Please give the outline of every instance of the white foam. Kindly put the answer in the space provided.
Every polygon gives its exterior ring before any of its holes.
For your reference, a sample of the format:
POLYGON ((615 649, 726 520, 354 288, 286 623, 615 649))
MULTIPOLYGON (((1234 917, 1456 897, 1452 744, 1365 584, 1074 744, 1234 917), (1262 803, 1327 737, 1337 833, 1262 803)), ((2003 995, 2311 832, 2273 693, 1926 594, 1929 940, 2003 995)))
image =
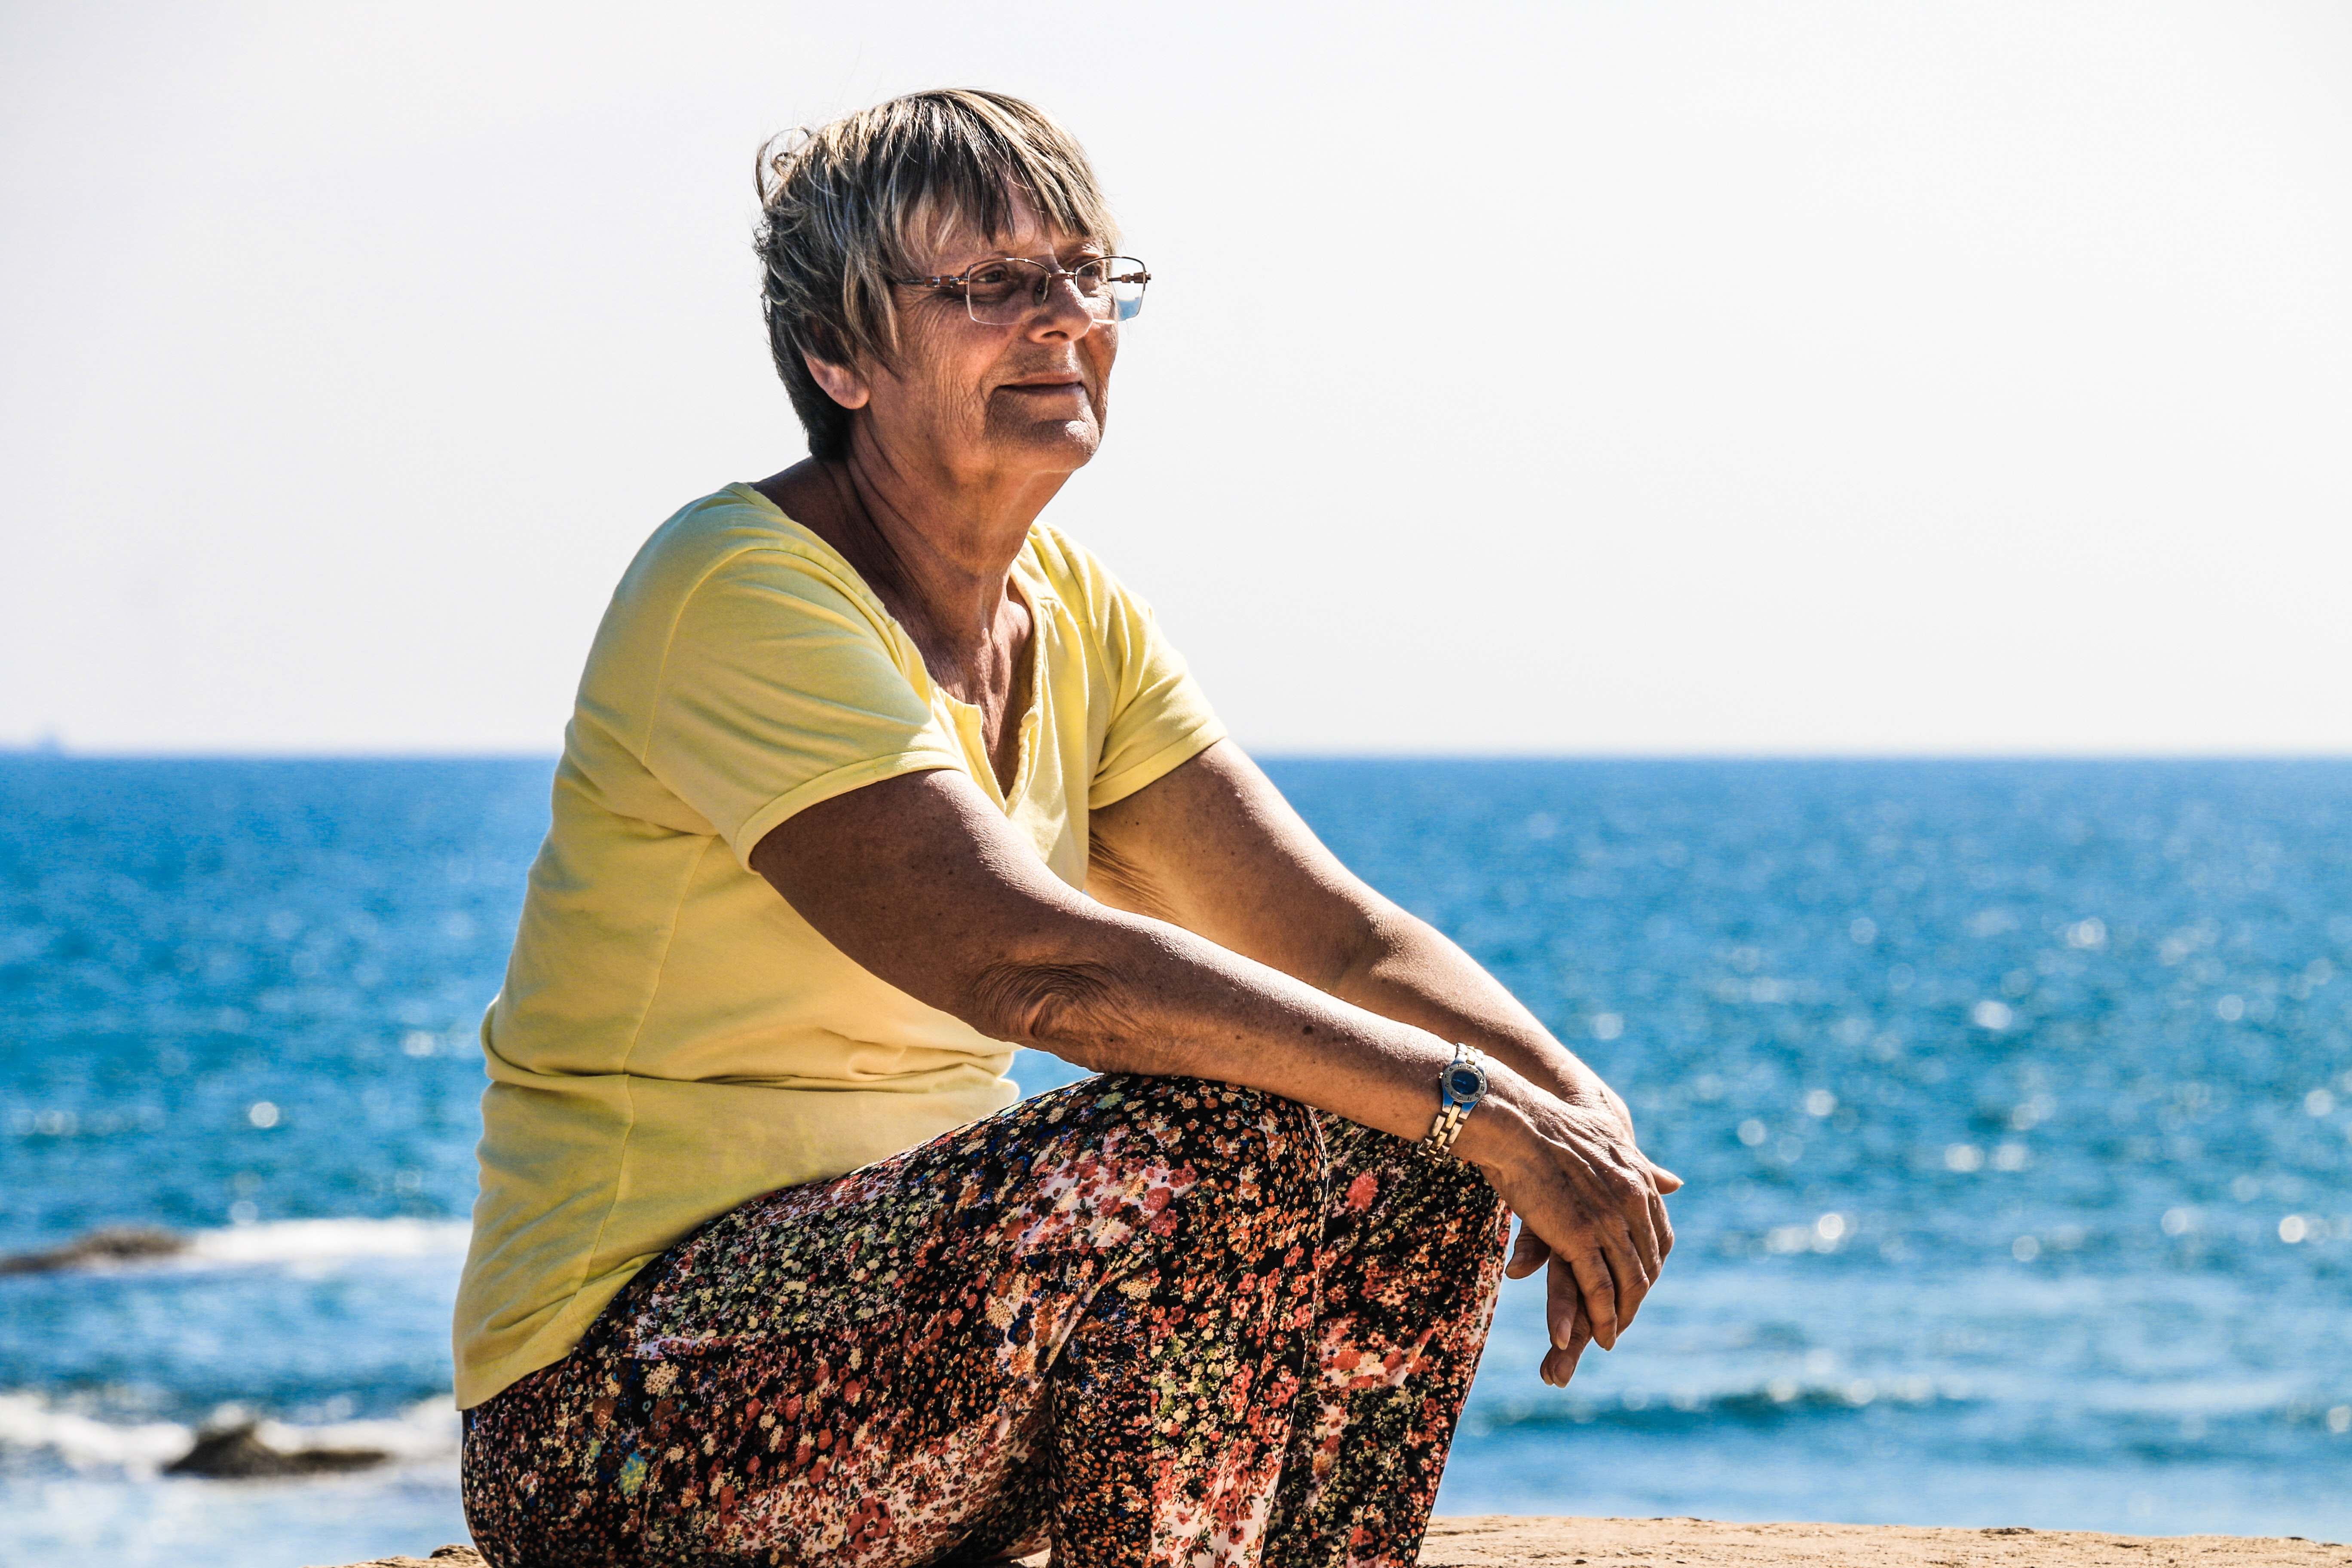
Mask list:
POLYGON ((462 1425, 452 1394, 446 1394, 407 1406, 396 1417, 352 1420, 313 1426, 299 1426, 270 1421, 260 1424, 256 1435, 265 1443, 284 1452, 309 1449, 373 1449, 386 1453, 396 1460, 417 1460, 456 1456, 461 1444, 462 1425))
MULTIPOLYGON (((197 1436, 194 1427, 172 1422, 110 1423, 61 1406, 38 1393, 0 1393, 0 1449, 46 1453, 77 1471, 112 1470, 143 1480, 188 1452, 197 1436)), ((461 1426, 452 1396, 445 1394, 407 1406, 397 1416, 306 1425, 265 1420, 256 1431, 261 1441, 285 1453, 318 1449, 372 1449, 383 1452, 397 1463, 453 1459, 459 1447, 461 1426)), ((236 1411, 223 1410, 221 1418, 235 1419, 236 1411)))
POLYGON ((467 1222, 400 1218, 382 1219, 345 1218, 269 1222, 194 1233, 182 1260, 239 1264, 281 1262, 304 1263, 356 1258, 403 1258, 463 1255, 470 1231, 467 1222))
POLYGON ((191 1428, 173 1423, 112 1424, 58 1407, 38 1394, 0 1394, 0 1447, 50 1452, 76 1469, 105 1468, 151 1474, 186 1452, 194 1439, 191 1428))

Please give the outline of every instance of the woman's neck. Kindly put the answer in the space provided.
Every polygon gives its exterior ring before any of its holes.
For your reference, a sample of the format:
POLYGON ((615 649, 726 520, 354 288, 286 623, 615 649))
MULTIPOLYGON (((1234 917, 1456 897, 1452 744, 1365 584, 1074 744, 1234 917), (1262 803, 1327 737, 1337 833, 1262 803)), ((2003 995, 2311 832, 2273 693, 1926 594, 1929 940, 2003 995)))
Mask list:
POLYGON ((1038 513, 1067 478, 1062 473, 1023 477, 1012 483, 947 486, 908 472, 861 442, 841 460, 809 459, 759 483, 758 489, 845 556, 932 660, 935 651, 953 665, 969 665, 1002 637, 1007 602, 1018 605, 1009 587, 1009 575, 1038 513))
POLYGON ((754 487, 793 520, 812 530, 844 556, 914 642, 933 680, 952 696, 980 710, 985 741, 1000 786, 1009 790, 1018 770, 1019 715, 1030 703, 1027 653, 1034 630, 1030 606, 1011 590, 1010 573, 1037 513, 1066 475, 989 505, 989 490, 959 489, 957 505, 941 504, 932 487, 905 484, 888 466, 861 461, 855 450, 846 461, 805 460, 754 487))

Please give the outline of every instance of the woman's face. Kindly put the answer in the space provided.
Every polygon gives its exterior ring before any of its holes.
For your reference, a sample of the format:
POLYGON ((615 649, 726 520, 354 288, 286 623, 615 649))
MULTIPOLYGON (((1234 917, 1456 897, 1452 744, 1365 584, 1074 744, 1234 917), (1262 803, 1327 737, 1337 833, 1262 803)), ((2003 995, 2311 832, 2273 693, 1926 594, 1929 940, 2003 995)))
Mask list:
MULTIPOLYGON (((1117 353, 1118 327, 1095 319, 1067 279, 1056 279, 1041 303, 1010 326, 974 322, 961 296, 950 290, 908 287, 898 289, 899 353, 892 367, 862 363, 848 370, 811 364, 835 400, 866 412, 864 437, 877 442, 894 465, 929 468, 951 483, 967 484, 1068 473, 1090 459, 1102 439, 1108 375, 1117 353), (837 392, 824 371, 849 384, 837 392)), ((992 239, 961 225, 948 229, 913 269, 916 276, 953 276, 993 258, 1020 257, 1068 268, 1086 258, 1108 253, 1098 244, 1054 230, 1016 193, 1011 231, 992 239)))

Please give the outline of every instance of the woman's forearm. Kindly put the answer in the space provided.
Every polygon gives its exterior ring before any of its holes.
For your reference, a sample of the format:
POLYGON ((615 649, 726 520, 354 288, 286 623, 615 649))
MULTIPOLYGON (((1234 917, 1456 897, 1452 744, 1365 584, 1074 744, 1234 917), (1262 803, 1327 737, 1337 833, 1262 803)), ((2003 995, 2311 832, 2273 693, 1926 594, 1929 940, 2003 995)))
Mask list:
MULTIPOLYGON (((1410 1140, 1426 1135, 1437 1107, 1436 1077, 1454 1053, 1445 1033, 1356 1004, 1164 922, 1097 908, 1038 924, 1025 943, 972 988, 962 1006, 973 1026, 1097 1069, 1205 1077, 1262 1089, 1410 1140)), ((1450 946, 1418 955, 1428 972, 1374 973, 1350 988, 1451 1026, 1454 1037, 1505 1038, 1505 1052, 1490 1068, 1490 1096, 1462 1125, 1454 1152, 1479 1168, 1526 1222, 1511 1271, 1524 1274, 1549 1258, 1555 1267, 1545 1376, 1564 1384, 1587 1337, 1610 1347, 1640 1307, 1673 1240, 1659 1194, 1675 1182, 1638 1155, 1621 1102, 1530 1018, 1508 1037, 1489 1026, 1495 1017, 1446 983, 1477 967, 1450 946), (1537 1074, 1517 1071, 1513 1058, 1535 1061, 1537 1074)))
POLYGON ((1418 1137, 1427 1131, 1434 1111, 1436 1077, 1454 1053, 1450 1042, 1419 1025, 1357 1005, 1169 924, 1079 901, 1055 918, 1040 919, 1013 951, 981 966, 940 1001, 982 1034, 1045 1049, 1091 1070, 1200 1076, 1265 1089, 1402 1136, 1418 1137))
POLYGON ((1558 1040, 1522 1003, 1458 946, 1425 922, 1391 906, 1368 919, 1359 950, 1329 989, 1334 995, 1370 1011, 1417 1026, 1446 1038, 1471 1042, 1535 1083, 1575 1104, 1605 1104, 1631 1121, 1623 1102, 1595 1072, 1558 1040))
POLYGON ((1450 941, 1370 889, 1331 855, 1259 769, 1231 742, 1219 742, 1147 787, 1093 816, 1089 892, 1115 907, 1167 920, 1382 1016, 1419 1026, 1450 1041, 1467 1040, 1570 1103, 1622 1106, 1599 1078, 1556 1040, 1509 993, 1450 941))
POLYGON ((940 772, 887 780, 812 807, 772 831, 753 852, 751 862, 818 931, 871 973, 992 1037, 1040 1047, 1092 1069, 1201 1076, 1264 1089, 1403 1136, 1426 1131, 1451 1045, 1412 1024, 1378 1016, 1162 920, 1110 909, 1058 880, 1010 832, 1001 813, 961 775, 940 772))
MULTIPOLYGON (((993 1037, 1036 1045, 1089 1068, 1217 1079, 1266 1090, 1407 1139, 1423 1135, 1437 1108, 1436 1079, 1454 1047, 1439 1032, 1366 1008, 1163 920, 1108 908, 1056 879, 967 777, 941 771, 884 780, 806 809, 763 837, 750 860, 816 930, 872 973, 993 1037)), ((1573 1277, 1595 1338, 1607 1347, 1645 1295, 1672 1237, 1660 1198, 1662 1174, 1641 1155, 1615 1109, 1557 1093, 1504 1061, 1496 1063, 1488 1101, 1465 1122, 1456 1152, 1477 1166, 1573 1277)), ((1419 996, 1430 988, 1374 965, 1363 985, 1419 996)), ((1554 1344, 1570 1344, 1572 1312, 1554 1303, 1554 1344)), ((1423 1002, 1444 1021, 1459 1008, 1423 1002)), ((1522 1043, 1540 1058, 1541 1039, 1522 1043)))

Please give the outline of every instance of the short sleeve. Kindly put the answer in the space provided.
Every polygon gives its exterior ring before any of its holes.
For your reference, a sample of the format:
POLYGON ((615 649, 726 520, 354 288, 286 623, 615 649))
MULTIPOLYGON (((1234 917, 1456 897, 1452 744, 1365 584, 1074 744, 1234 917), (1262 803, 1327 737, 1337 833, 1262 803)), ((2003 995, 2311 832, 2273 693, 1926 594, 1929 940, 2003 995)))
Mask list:
POLYGON ((789 550, 751 550, 728 557, 697 585, 679 607, 656 679, 642 756, 648 772, 710 823, 743 864, 767 832, 802 809, 871 783, 906 773, 963 766, 961 757, 900 664, 873 609, 819 564, 789 550))
POLYGON ((1097 810, 1142 789, 1225 736, 1225 731, 1174 646, 1161 630, 1149 605, 1102 572, 1099 596, 1107 658, 1112 668, 1112 706, 1098 763, 1088 786, 1087 805, 1097 810))

